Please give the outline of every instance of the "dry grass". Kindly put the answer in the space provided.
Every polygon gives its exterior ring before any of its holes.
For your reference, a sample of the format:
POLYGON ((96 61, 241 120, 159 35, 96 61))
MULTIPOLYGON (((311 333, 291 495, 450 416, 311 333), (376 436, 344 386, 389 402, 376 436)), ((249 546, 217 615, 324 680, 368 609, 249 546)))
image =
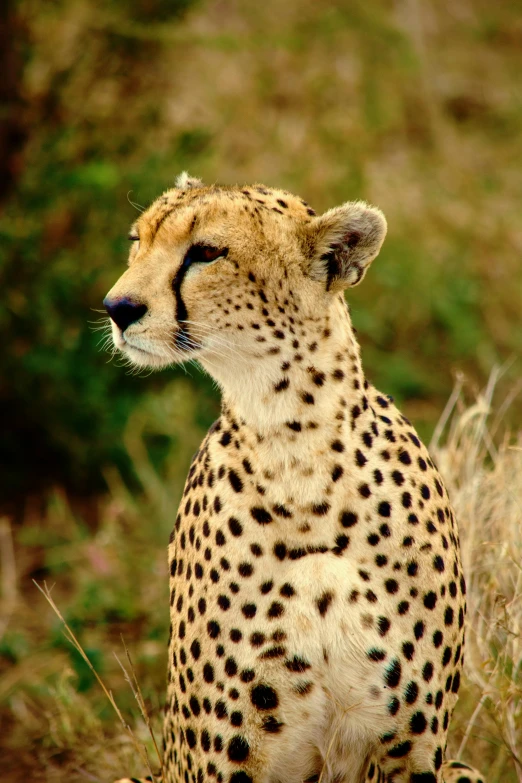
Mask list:
MULTIPOLYGON (((137 467, 149 481, 145 497, 136 500, 114 479, 111 494, 102 504, 99 529, 89 532, 60 496, 30 521, 13 545, 7 521, 2 522, 2 571, 0 703, 3 707, 2 753, 13 770, 8 781, 104 781, 125 774, 143 774, 137 744, 151 759, 156 757, 151 734, 160 735, 168 612, 165 543, 173 516, 174 497, 168 498, 158 476, 153 479, 149 463, 137 467), (69 631, 102 674, 105 689, 118 704, 119 721, 115 721, 92 677, 87 677, 78 654, 68 644, 29 579, 31 574, 52 576, 56 583, 52 596, 69 631), (128 640, 137 664, 122 675, 113 653, 121 650, 120 631, 128 640), (148 517, 161 531, 161 537, 143 524, 148 517)), ((522 711, 522 440, 501 435, 501 417, 514 392, 503 402, 492 402, 498 374, 494 373, 486 390, 467 405, 462 382, 458 384, 431 442, 432 453, 446 478, 459 520, 468 588, 466 675, 451 729, 449 753, 482 769, 490 783, 521 783, 522 711)), ((142 417, 128 434, 128 442, 137 459, 145 459, 137 443, 165 413, 166 400, 156 399, 148 423, 142 417)), ((194 443, 202 434, 196 430, 186 435, 194 443)), ((179 453, 171 454, 171 466, 179 463, 179 453)), ((191 402, 180 396, 177 407, 191 402)), ((176 426, 182 431, 182 414, 176 426)))
MULTIPOLYGON (((114 698, 112 692, 108 690, 79 641, 63 616, 52 597, 51 592, 45 582, 43 589, 38 583, 34 582, 53 610, 56 615, 63 624, 65 637, 80 655, 94 676, 118 718, 123 729, 129 737, 152 779, 156 779, 150 761, 146 746, 138 740, 130 725, 126 722, 114 698)), ((114 655, 123 672, 124 677, 132 691, 138 704, 139 710, 149 732, 152 743, 156 752, 160 769, 160 776, 161 782, 165 780, 162 757, 157 744, 148 713, 127 646, 122 638, 123 645, 130 669, 131 675, 126 669, 115 652, 114 655)))
POLYGON ((459 384, 454 394, 445 445, 440 446, 440 433, 435 433, 432 451, 446 480, 457 512, 468 591, 467 641, 465 670, 467 678, 454 722, 450 750, 459 757, 471 759, 487 773, 490 781, 522 780, 522 433, 516 440, 505 437, 498 441, 502 410, 512 401, 513 393, 497 408, 500 415, 495 415, 492 400, 498 373, 493 373, 487 388, 470 407, 466 407, 459 384))

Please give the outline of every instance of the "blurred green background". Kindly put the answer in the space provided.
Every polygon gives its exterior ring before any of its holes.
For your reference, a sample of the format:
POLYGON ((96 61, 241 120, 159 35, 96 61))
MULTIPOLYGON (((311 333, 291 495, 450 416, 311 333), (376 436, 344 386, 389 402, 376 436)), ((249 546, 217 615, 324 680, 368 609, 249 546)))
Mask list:
MULTIPOLYGON (((520 217, 522 182, 519 171, 522 118, 521 62, 522 26, 519 3, 455 0, 426 4, 416 0, 263 1, 210 0, 9 0, 1 5, 0 60, 3 129, 0 138, 0 325, 3 341, 0 363, 2 498, 15 501, 58 484, 82 499, 104 490, 103 468, 115 464, 133 480, 122 437, 128 417, 149 397, 184 375, 182 369, 144 378, 131 376, 99 348, 100 335, 92 329, 102 298, 125 266, 128 227, 137 213, 130 202, 148 205, 184 168, 210 182, 260 181, 296 191, 321 211, 347 199, 364 198, 381 206, 389 220, 389 236, 365 283, 349 296, 369 378, 400 402, 426 435, 434 425, 459 369, 480 385, 495 363, 511 358, 521 346, 522 232, 520 217)), ((198 423, 206 426, 217 414, 218 402, 209 381, 192 373, 198 423)), ((158 466, 170 442, 167 432, 151 437, 149 447, 158 466)))
MULTIPOLYGON (((380 389, 393 395, 424 436, 429 437, 459 373, 464 372, 472 391, 482 387, 495 364, 511 363, 504 380, 515 396, 522 342, 522 181, 520 170, 522 119, 522 19, 519 2, 479 0, 285 0, 4 0, 0 6, 0 324, 3 346, 0 356, 0 510, 12 518, 0 520, 0 724, 4 767, 13 769, 10 782, 104 780, 142 771, 92 674, 61 634, 60 624, 30 580, 57 584, 53 596, 128 717, 137 708, 113 655, 123 633, 132 650, 142 688, 156 727, 161 723, 168 616, 166 545, 192 452, 219 411, 219 400, 210 380, 194 370, 132 375, 102 349, 97 325, 104 296, 126 265, 128 227, 137 215, 135 204, 146 206, 185 169, 209 182, 261 182, 298 192, 319 211, 361 197, 382 207, 389 221, 389 238, 362 285, 348 294, 368 376, 380 389)), ((478 755, 492 782, 516 780, 510 755, 502 746, 503 728, 493 708, 488 723, 471 734, 469 756, 478 755)), ((468 681, 454 720, 453 753, 482 693, 468 681)))

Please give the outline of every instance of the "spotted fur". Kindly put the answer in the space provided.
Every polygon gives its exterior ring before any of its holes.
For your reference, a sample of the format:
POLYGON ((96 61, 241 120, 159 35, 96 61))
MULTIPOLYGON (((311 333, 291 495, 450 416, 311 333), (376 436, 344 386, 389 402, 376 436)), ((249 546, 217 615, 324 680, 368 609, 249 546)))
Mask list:
POLYGON ((209 187, 184 175, 140 217, 131 230, 132 248, 129 267, 106 298, 115 344, 137 366, 157 367, 196 358, 222 388, 222 412, 192 462, 169 545, 171 627, 164 739, 167 781, 234 783, 323 783, 479 781, 479 774, 444 759, 448 727, 459 689, 463 659, 465 593, 456 523, 443 481, 409 421, 365 377, 343 290, 360 282, 384 240, 386 225, 382 212, 361 202, 347 203, 318 217, 304 201, 286 192, 259 186, 209 187))

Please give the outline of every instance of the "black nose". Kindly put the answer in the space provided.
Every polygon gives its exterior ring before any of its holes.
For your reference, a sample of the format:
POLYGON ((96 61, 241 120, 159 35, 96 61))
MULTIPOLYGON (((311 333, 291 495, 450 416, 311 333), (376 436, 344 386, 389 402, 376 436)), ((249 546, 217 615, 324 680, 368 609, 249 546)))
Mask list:
POLYGON ((147 312, 148 307, 144 304, 137 303, 127 298, 116 299, 112 300, 107 297, 102 301, 110 317, 123 332, 128 326, 137 321, 147 312))

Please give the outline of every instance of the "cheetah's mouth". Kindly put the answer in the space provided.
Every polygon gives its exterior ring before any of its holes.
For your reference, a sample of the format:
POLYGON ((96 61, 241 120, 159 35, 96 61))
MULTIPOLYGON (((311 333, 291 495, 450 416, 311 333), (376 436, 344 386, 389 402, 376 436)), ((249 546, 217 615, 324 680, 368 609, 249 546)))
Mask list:
POLYGON ((125 355, 133 364, 140 367, 163 368, 169 365, 180 363, 192 357, 200 347, 191 339, 184 335, 181 330, 172 338, 168 341, 154 338, 149 336, 145 337, 142 333, 138 334, 128 334, 129 329, 123 332, 117 327, 113 329, 113 340, 115 348, 125 355))

